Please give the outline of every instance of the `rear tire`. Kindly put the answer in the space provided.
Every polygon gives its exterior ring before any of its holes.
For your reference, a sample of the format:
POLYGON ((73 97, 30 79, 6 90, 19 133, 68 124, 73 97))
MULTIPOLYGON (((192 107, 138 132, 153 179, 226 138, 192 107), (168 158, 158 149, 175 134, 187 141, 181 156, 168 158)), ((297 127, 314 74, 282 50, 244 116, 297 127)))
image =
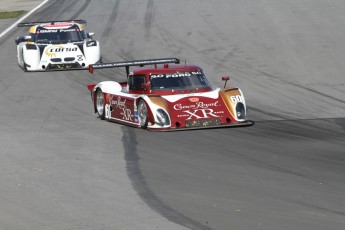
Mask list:
POLYGON ((98 116, 101 120, 104 120, 105 118, 105 102, 104 95, 101 89, 99 87, 96 91, 96 98, 95 105, 98 116))
POLYGON ((140 100, 138 106, 138 115, 140 128, 146 129, 148 125, 148 110, 146 104, 144 100, 140 100))

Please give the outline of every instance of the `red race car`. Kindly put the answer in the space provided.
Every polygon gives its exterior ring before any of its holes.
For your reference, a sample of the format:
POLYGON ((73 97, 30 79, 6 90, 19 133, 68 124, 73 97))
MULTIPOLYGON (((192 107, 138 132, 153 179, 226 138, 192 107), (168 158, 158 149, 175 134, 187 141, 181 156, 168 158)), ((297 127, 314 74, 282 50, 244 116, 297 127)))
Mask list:
POLYGON ((246 119, 246 106, 245 99, 240 89, 236 87, 229 88, 225 88, 228 77, 223 77, 222 80, 225 81, 224 89, 213 89, 200 67, 195 65, 180 64, 179 59, 173 58, 168 58, 164 59, 156 59, 94 64, 89 66, 89 72, 93 73, 95 69, 121 67, 125 67, 127 75, 127 82, 104 81, 94 85, 88 85, 88 88, 91 92, 95 113, 98 113, 99 118, 149 130, 165 131, 222 127, 235 126, 249 126, 255 123, 246 119), (130 71, 130 66, 137 66, 138 68, 130 71))

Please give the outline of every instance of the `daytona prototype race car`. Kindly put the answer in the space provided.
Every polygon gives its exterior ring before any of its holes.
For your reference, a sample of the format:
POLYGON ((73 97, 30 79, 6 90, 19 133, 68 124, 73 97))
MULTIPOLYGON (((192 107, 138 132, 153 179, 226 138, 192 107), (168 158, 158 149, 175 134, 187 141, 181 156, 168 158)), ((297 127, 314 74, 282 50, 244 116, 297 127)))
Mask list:
POLYGON ((60 70, 65 69, 87 69, 90 64, 94 64, 100 62, 101 59, 99 42, 92 39, 93 33, 87 33, 84 29, 86 22, 85 20, 69 20, 65 21, 56 21, 34 22, 19 23, 17 27, 30 27, 29 31, 29 35, 16 37, 18 63, 21 68, 26 71, 60 70))
POLYGON ((224 89, 212 89, 212 88, 201 68, 195 65, 180 64, 179 60, 175 58, 168 58, 164 59, 156 59, 106 63, 98 64, 89 66, 89 72, 93 73, 94 69, 120 67, 125 67, 127 75, 127 82, 104 81, 97 84, 87 85, 93 101, 94 112, 97 113, 99 118, 141 128, 145 128, 149 130, 166 131, 192 129, 210 128, 232 126, 249 126, 255 123, 246 119, 246 106, 245 99, 240 89, 236 87, 230 88, 225 88, 228 77, 221 78, 225 81, 224 89), (136 69, 129 71, 129 66, 141 66, 136 69))

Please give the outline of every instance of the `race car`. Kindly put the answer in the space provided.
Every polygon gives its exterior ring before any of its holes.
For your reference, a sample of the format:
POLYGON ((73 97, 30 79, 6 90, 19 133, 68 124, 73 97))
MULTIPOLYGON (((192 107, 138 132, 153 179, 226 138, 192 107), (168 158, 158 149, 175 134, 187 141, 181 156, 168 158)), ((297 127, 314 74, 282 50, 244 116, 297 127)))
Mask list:
POLYGON ((223 89, 217 88, 213 90, 201 67, 194 65, 181 64, 178 58, 166 58, 161 59, 139 60, 96 64, 89 66, 89 72, 93 74, 95 69, 121 67, 125 67, 127 78, 126 82, 106 81, 95 84, 88 85, 88 88, 91 93, 94 111, 100 119, 117 122, 123 124, 145 129, 159 131, 166 131, 209 128, 237 126, 249 126, 254 124, 254 122, 246 119, 247 112, 245 99, 241 90, 236 87, 226 88, 226 83, 230 77, 222 77, 225 82, 223 89), (138 66, 137 68, 130 71, 130 66, 138 66))
POLYGON ((17 48, 18 65, 25 71, 38 71, 53 70, 76 69, 87 69, 90 64, 98 63, 101 61, 100 48, 99 42, 92 38, 95 33, 89 33, 84 30, 86 24, 86 20, 67 20, 63 21, 26 22, 18 24, 18 27, 30 27, 28 35, 16 37, 15 41, 17 48))

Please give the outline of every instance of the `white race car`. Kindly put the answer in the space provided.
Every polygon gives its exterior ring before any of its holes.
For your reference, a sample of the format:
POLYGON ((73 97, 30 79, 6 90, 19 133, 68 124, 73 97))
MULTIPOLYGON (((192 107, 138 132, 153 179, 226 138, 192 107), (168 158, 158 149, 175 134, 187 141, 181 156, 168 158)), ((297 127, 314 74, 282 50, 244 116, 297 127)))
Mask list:
POLYGON ((87 69, 90 64, 95 64, 101 62, 100 47, 99 42, 93 39, 92 37, 95 33, 87 33, 84 29, 86 22, 85 20, 69 20, 65 21, 56 21, 34 22, 19 23, 17 27, 30 27, 28 35, 16 37, 18 63, 21 68, 25 71, 63 70, 66 69, 87 69))

